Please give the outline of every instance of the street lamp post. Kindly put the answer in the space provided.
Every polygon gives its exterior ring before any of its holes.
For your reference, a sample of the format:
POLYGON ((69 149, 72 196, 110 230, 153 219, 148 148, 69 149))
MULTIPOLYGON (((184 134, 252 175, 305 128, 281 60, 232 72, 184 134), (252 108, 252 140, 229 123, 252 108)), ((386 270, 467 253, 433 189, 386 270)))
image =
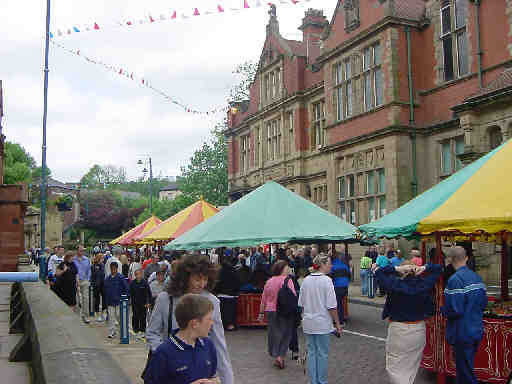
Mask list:
POLYGON ((47 5, 46 14, 46 25, 45 48, 44 71, 44 93, 43 116, 43 127, 42 150, 42 166, 41 191, 41 213, 40 217, 41 221, 41 249, 44 253, 45 245, 45 235, 46 229, 45 225, 46 217, 47 170, 46 159, 46 135, 47 113, 48 85, 48 71, 49 73, 48 64, 49 43, 50 33, 50 0, 45 1, 47 5))
MULTIPOLYGON (((152 161, 151 156, 148 155, 149 169, 149 180, 150 200, 150 213, 152 216, 153 212, 153 206, 152 202, 153 196, 153 180, 152 161)), ((139 160, 137 164, 139 165, 143 165, 143 164, 142 160, 139 160)), ((147 170, 148 169, 144 168, 143 172, 144 176, 147 171, 147 170)))

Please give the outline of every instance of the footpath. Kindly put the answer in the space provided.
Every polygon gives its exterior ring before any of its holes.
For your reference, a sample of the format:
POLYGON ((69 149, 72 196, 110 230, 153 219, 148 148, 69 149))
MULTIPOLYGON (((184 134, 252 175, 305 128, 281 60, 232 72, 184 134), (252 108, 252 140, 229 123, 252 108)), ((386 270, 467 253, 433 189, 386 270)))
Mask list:
POLYGON ((0 283, 0 382, 11 384, 30 384, 32 381, 29 363, 23 362, 9 362, 9 355, 11 351, 22 337, 22 335, 16 334, 9 334, 10 306, 10 296, 12 283, 0 283))
POLYGON ((359 282, 352 282, 349 286, 349 291, 348 295, 349 303, 371 306, 379 308, 383 308, 385 303, 385 297, 380 297, 376 294, 373 299, 369 298, 366 296, 362 296, 361 291, 361 286, 359 282))

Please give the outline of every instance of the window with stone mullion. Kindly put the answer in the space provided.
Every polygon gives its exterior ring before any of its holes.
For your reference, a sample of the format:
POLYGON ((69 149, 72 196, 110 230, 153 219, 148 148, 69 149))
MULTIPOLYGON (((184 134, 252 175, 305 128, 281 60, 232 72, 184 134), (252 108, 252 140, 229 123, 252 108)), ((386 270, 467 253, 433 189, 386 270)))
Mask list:
POLYGON ((442 0, 440 12, 441 22, 441 36, 440 36, 443 52, 444 80, 447 81, 453 80, 456 76, 459 77, 466 75, 469 71, 468 56, 468 45, 466 28, 468 11, 468 0, 442 0))

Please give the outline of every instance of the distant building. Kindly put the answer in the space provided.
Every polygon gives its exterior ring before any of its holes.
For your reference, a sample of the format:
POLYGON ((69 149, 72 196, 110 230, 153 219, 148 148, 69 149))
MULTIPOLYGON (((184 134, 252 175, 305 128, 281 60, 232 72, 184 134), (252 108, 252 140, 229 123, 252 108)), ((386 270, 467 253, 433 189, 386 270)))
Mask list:
POLYGON ((170 182, 169 185, 159 190, 159 200, 173 200, 182 193, 179 189, 177 182, 170 182))

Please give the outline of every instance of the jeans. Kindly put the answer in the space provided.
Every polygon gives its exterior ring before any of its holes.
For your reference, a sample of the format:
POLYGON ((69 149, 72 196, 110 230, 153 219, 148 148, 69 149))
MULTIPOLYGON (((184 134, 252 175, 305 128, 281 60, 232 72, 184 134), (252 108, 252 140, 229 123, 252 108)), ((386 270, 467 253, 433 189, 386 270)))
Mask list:
POLYGON ((478 384, 474 371, 474 362, 476 353, 478 348, 478 344, 454 344, 453 347, 455 355, 456 365, 456 384, 478 384))
POLYGON ((368 279, 369 273, 368 269, 362 269, 360 270, 361 286, 361 292, 362 296, 367 296, 368 294, 368 279))
POLYGON ((337 307, 338 315, 340 323, 344 321, 345 319, 344 315, 344 311, 343 300, 346 295, 347 297, 348 291, 348 287, 335 287, 335 292, 337 303, 337 307))
POLYGON ((308 373, 310 380, 310 384, 327 384, 328 370, 328 358, 331 334, 306 334, 307 344, 307 363, 308 373))

